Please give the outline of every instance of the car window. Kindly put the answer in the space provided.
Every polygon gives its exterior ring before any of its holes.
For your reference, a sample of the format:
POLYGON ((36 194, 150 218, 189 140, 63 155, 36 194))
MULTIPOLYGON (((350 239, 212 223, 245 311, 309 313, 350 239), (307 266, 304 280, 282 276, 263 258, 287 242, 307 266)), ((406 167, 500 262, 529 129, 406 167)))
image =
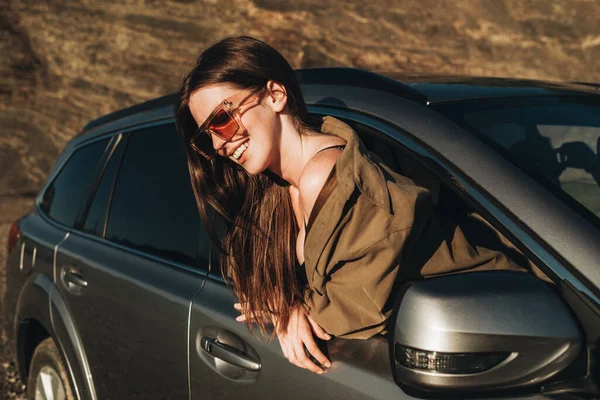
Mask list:
POLYGON ((200 219, 190 181, 185 152, 180 138, 173 124, 168 124, 140 130, 130 134, 115 186, 110 208, 105 237, 109 240, 138 250, 194 267, 206 268, 210 246, 210 241, 200 223, 200 219))
POLYGON ((600 219, 600 101, 585 97, 566 97, 532 98, 481 100, 435 106, 437 110, 477 136, 549 189, 572 207, 590 217, 597 223, 600 219))
POLYGON ((108 207, 112 188, 113 188, 119 164, 121 161, 124 150, 126 144, 126 140, 121 140, 113 151, 103 172, 89 209, 87 215, 83 229, 85 232, 102 237, 104 236, 105 222, 108 207))
POLYGON ((76 150, 58 173, 56 177, 44 193, 42 199, 40 206, 43 212, 56 221, 70 227, 74 226, 79 211, 83 201, 87 196, 88 191, 94 182, 97 172, 99 161, 108 145, 109 139, 105 139, 85 145, 76 150))

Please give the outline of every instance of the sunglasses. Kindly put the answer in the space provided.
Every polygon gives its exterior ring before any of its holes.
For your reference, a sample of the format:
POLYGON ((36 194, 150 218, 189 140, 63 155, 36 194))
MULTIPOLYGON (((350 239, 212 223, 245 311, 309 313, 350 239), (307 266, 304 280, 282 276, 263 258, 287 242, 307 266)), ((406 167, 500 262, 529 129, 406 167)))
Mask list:
POLYGON ((214 149, 211 135, 214 135, 227 143, 232 141, 235 136, 246 131, 242 123, 241 118, 242 114, 246 111, 260 103, 265 87, 248 94, 245 91, 237 93, 223 100, 214 110, 192 136, 189 143, 194 150, 208 159, 214 158, 218 151, 214 149), (239 100, 239 106, 233 107, 239 100))

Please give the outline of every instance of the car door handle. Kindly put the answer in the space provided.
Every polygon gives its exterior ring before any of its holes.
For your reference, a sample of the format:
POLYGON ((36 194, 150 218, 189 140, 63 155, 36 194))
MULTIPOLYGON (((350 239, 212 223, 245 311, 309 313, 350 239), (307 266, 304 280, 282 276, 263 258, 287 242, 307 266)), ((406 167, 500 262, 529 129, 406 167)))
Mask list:
POLYGON ((260 363, 253 360, 246 354, 240 350, 229 345, 219 342, 216 338, 205 336, 201 338, 201 347, 204 351, 217 358, 244 369, 251 371, 259 371, 261 367, 260 363))
POLYGON ((78 268, 74 266, 64 266, 61 272, 61 279, 63 283, 67 290, 74 294, 78 295, 82 293, 84 289, 88 287, 88 282, 80 272, 78 268))
POLYGON ((70 283, 74 285, 79 286, 84 288, 87 287, 88 283, 81 275, 75 272, 71 271, 66 271, 64 275, 64 278, 65 282, 70 283))

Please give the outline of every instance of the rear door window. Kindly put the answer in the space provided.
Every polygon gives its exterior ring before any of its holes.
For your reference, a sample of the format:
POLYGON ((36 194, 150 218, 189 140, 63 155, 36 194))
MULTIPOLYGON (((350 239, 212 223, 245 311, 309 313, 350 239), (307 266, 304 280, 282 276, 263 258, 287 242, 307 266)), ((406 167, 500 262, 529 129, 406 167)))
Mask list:
POLYGON ((88 211, 86 219, 83 228, 85 232, 98 236, 103 237, 105 233, 107 210, 109 209, 111 194, 115 181, 118 168, 124 153, 124 149, 126 145, 126 139, 122 138, 115 147, 110 155, 101 177, 88 211))
POLYGON ((69 227, 74 227, 79 212, 83 202, 87 197, 88 192, 92 186, 96 178, 98 171, 99 162, 108 144, 109 138, 96 141, 78 148, 68 160, 58 173, 56 177, 44 193, 40 206, 43 212, 56 221, 69 227))
POLYGON ((110 208, 106 230, 106 239, 134 249, 193 267, 207 268, 209 255, 210 241, 201 225, 195 198, 191 186, 186 157, 182 142, 173 124, 166 124, 136 131, 130 134, 123 159, 120 166, 110 208))

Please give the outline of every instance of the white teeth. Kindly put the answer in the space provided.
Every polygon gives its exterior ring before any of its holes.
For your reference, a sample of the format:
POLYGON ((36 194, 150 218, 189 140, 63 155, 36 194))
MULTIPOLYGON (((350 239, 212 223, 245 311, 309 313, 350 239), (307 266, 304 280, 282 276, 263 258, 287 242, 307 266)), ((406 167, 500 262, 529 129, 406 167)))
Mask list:
POLYGON ((247 148, 248 147, 247 143, 243 143, 242 146, 241 144, 231 156, 237 160, 240 158, 243 153, 247 148))

